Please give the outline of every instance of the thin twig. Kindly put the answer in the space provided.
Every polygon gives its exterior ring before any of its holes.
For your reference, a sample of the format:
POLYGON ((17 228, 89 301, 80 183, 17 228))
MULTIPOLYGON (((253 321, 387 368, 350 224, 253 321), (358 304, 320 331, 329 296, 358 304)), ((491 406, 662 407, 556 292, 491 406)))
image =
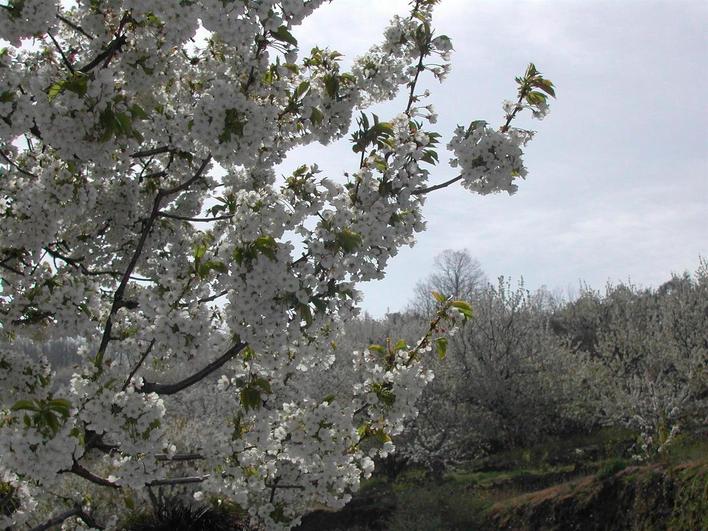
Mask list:
POLYGON ((30 177, 37 179, 39 179, 40 178, 36 175, 22 168, 9 158, 4 152, 5 151, 0 150, 0 156, 7 161, 7 162, 21 173, 30 177))
POLYGON ((57 19, 76 31, 86 37, 90 40, 94 40, 94 37, 83 29, 82 27, 74 23, 68 19, 57 13, 57 19))
POLYGON ((198 453, 190 453, 186 454, 176 454, 172 456, 165 454, 158 454, 155 456, 157 461, 187 461, 202 460, 206 457, 198 453))
POLYGON ((456 177, 444 182, 437 185, 432 186, 424 188, 416 189, 411 191, 411 195, 421 195, 440 189, 444 188, 462 179, 463 178, 462 174, 456 177))
POLYGON ((125 382, 122 387, 122 390, 125 391, 129 385, 132 379, 135 375, 147 357, 150 353, 154 345, 156 340, 153 338, 150 342, 147 348, 135 366, 131 371, 125 382))
POLYGON ((148 487, 174 485, 187 484, 200 483, 206 480, 211 476, 208 475, 201 476, 191 476, 187 477, 171 478, 156 480, 150 482, 146 484, 148 487))
POLYGON ((13 273, 21 276, 25 276, 24 272, 21 271, 11 266, 7 265, 3 262, 0 262, 0 267, 1 267, 13 273))
POLYGON ((130 14, 129 12, 124 14, 115 33, 115 37, 106 47, 101 53, 85 66, 80 68, 79 71, 83 73, 87 73, 96 68, 99 64, 103 63, 102 67, 106 68, 116 53, 121 51, 122 46, 127 43, 126 37, 121 33, 126 23, 131 20, 130 14))
POLYGON ((52 258, 60 260, 81 271, 81 273, 87 276, 107 276, 120 277, 121 273, 118 271, 105 270, 93 271, 88 269, 82 262, 85 258, 73 258, 62 254, 48 247, 43 248, 52 258))
POLYGON ((210 222, 222 220, 226 220, 233 219, 233 215, 228 215, 218 216, 210 218, 203 218, 184 216, 162 212, 160 212, 159 215, 161 217, 174 219, 179 220, 195 222, 210 222))
POLYGON ((63 50, 52 34, 50 32, 46 32, 55 46, 59 52, 65 65, 73 75, 75 72, 73 66, 69 61, 63 50))

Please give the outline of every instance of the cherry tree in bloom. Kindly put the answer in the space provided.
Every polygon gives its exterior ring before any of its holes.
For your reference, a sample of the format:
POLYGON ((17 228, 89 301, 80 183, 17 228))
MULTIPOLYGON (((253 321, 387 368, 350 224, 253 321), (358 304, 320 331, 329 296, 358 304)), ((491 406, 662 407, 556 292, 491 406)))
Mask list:
POLYGON ((324 0, 201 1, 115 0, 5 0, 0 3, 0 37, 10 44, 0 51, 0 273, 2 277, 0 347, 0 527, 63 522, 66 526, 111 527, 160 485, 193 485, 195 498, 221 497, 233 500, 250 513, 252 524, 270 529, 290 528, 313 506, 341 507, 373 467, 373 458, 393 452, 391 436, 400 432, 430 374, 418 361, 444 342, 441 333, 472 313, 467 303, 442 298, 432 320, 414 344, 399 343, 382 352, 336 350, 338 324, 358 313, 358 282, 381 278, 389 259, 423 229, 422 206, 427 194, 458 181, 475 193, 515 192, 517 179, 525 174, 520 151, 532 134, 509 126, 524 108, 542 118, 554 88, 532 65, 518 81, 518 100, 505 104, 506 122, 497 130, 480 121, 455 131, 449 146, 460 176, 439 184, 429 182, 441 135, 429 129, 437 117, 416 86, 422 74, 443 79, 448 71, 451 41, 431 28, 434 0, 412 1, 410 12, 392 20, 381 40, 343 72, 338 52, 323 47, 301 52, 291 31, 324 0), (352 169, 346 176, 323 175, 312 162, 280 181, 273 170, 292 149, 314 142, 326 144, 347 134, 355 116, 352 169), (20 347, 24 343, 68 337, 77 341, 79 358, 69 382, 54 382, 52 364, 20 347), (401 113, 385 121, 364 112, 369 105, 393 98, 401 90, 408 100, 401 113))

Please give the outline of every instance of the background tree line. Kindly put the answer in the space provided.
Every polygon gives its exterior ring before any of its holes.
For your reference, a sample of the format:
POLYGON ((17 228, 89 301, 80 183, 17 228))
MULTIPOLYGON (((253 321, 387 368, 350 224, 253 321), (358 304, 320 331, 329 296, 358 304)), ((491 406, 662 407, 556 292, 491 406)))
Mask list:
POLYGON ((450 338, 445 358, 428 357, 435 370, 435 379, 425 390, 419 402, 420 413, 397 442, 397 463, 421 463, 438 475, 447 467, 503 450, 533 446, 549 438, 591 431, 603 426, 621 426, 636 431, 637 441, 631 452, 640 460, 661 452, 680 434, 694 434, 708 427, 708 265, 703 259, 694 274, 675 275, 657 289, 639 288, 631 284, 608 285, 603 292, 585 286, 576 298, 566 300, 543 289, 532 292, 504 277, 490 284, 480 265, 468 252, 448 250, 437 257, 434 271, 418 284, 408 309, 377 319, 366 316, 349 323, 337 349, 356 348, 355 342, 367 341, 376 344, 401 338, 410 341, 435 309, 432 291, 471 302, 475 315, 450 338))

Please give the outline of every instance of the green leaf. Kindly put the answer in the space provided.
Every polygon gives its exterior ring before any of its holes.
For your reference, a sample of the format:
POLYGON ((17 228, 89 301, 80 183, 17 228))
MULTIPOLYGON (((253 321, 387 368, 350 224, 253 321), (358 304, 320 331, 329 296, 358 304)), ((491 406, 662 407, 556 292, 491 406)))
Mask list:
POLYGON ((451 306, 459 311, 466 319, 470 319, 473 317, 473 313, 472 308, 469 303, 459 300, 451 302, 451 306))
POLYGON ((468 137, 471 133, 477 129, 482 129, 487 126, 488 122, 484 120, 476 120, 471 122, 466 132, 466 137, 468 137))
POLYGON ((302 81, 295 90, 294 95, 294 100, 298 100, 309 90, 310 86, 310 85, 309 81, 302 81))
POLYGON ((133 118, 134 119, 138 119, 143 120, 148 118, 148 116, 144 109, 137 104, 133 104, 130 108, 130 112, 133 118))
POLYGON ((70 414, 71 404, 68 400, 64 399, 53 399, 48 402, 49 409, 55 411, 64 417, 68 417, 70 414))
POLYGON ((536 77, 531 81, 531 85, 545 92, 550 96, 555 97, 554 86, 552 82, 541 77, 536 77))
POLYGON ((255 356, 255 351, 249 346, 248 346, 243 349, 242 354, 245 361, 249 361, 253 359, 255 356))
POLYGON ((338 233, 335 238, 336 242, 345 253, 351 253, 355 251, 362 243, 362 239, 361 235, 349 229, 344 229, 338 233))
POLYGON ((395 353, 395 351, 405 350, 409 347, 408 346, 405 340, 401 339, 394 345, 393 349, 395 353))
POLYGON ((376 440, 382 444, 389 442, 392 440, 390 436, 382 429, 378 429, 371 432, 371 436, 375 438, 376 440))
POLYGON ((60 81, 51 85, 48 91, 48 101, 51 102, 62 92, 65 81, 60 81))
POLYGON ((389 407, 393 405, 395 401, 396 397, 391 388, 391 383, 374 383, 372 386, 372 390, 376 395, 380 402, 389 407))
POLYGON ((208 260, 208 261, 198 266, 197 271, 198 276, 203 279, 207 278, 212 270, 217 271, 221 273, 226 273, 228 269, 226 265, 222 262, 214 260, 208 260))
POLYGON ((335 75, 327 75, 323 77, 325 84, 325 90, 327 94, 331 99, 335 99, 337 95, 339 87, 339 78, 335 75))
POLYGON ((25 410, 34 411, 36 412, 40 410, 38 406, 34 401, 30 400, 18 400, 11 408, 12 411, 25 410))
POLYGON ((64 89, 73 92, 81 97, 85 96, 87 90, 88 78, 85 74, 77 72, 72 75, 64 84, 64 89))
POLYGON ((320 109, 316 107, 313 107, 310 116, 310 120, 314 125, 318 125, 323 122, 324 116, 324 115, 320 109))
POLYGON ((207 250, 207 245, 203 243, 201 243, 195 247, 194 256, 195 262, 197 262, 201 260, 205 255, 207 250))
POLYGON ((300 316, 301 320, 305 321, 307 327, 309 327, 313 322, 313 316, 311 308, 306 304, 300 304, 297 306, 297 310, 300 316))
POLYGON ((431 293, 433 297, 436 301, 440 303, 444 303, 447 299, 444 295, 436 291, 432 291, 431 293))
POLYGON ((275 262, 276 259, 278 248, 277 242, 275 240, 272 236, 266 236, 268 235, 257 238, 254 242, 254 247, 262 254, 275 262))
POLYGON ((336 396, 333 394, 329 394, 323 398, 323 402, 330 404, 336 399, 336 396))
POLYGON ((151 12, 150 12, 146 14, 146 21, 149 25, 160 28, 163 24, 161 20, 155 15, 151 12))
POLYGON ((363 439, 370 430, 370 427, 368 423, 364 423, 359 426, 358 426, 356 431, 358 436, 363 439))
POLYGON ((534 105, 545 103, 547 99, 547 97, 544 93, 536 91, 531 91, 526 95, 526 100, 529 104, 534 105))
POLYGON ((381 354, 385 354, 386 353, 386 349, 381 345, 377 344, 371 344, 373 345, 369 345, 368 350, 376 352, 381 354))
POLYGON ((282 42, 285 42, 293 46, 297 46, 297 41, 293 35, 289 31, 285 25, 282 25, 274 31, 271 31, 271 35, 276 39, 282 42))
POLYGON ((253 379, 252 384, 260 388, 264 393, 268 394, 272 394, 272 389, 270 383, 267 379, 260 377, 253 379))
POLYGON ((432 165, 436 165, 439 160, 438 153, 433 149, 426 149, 423 153, 421 160, 428 163, 432 165))
POLYGON ((260 408, 262 405, 261 392, 258 388, 251 386, 245 386, 240 392, 240 400, 242 405, 246 411, 260 408))
POLYGON ((111 107, 108 107, 103 110, 99 116, 99 129, 101 133, 99 137, 99 142, 105 142, 109 140, 114 136, 116 120, 115 115, 111 107))
POLYGON ((446 357, 447 348, 448 344, 448 339, 445 337, 436 338, 434 342, 439 359, 442 360, 446 357))
POLYGON ((326 313, 328 307, 326 303, 320 298, 313 298, 311 301, 314 306, 319 313, 326 313))

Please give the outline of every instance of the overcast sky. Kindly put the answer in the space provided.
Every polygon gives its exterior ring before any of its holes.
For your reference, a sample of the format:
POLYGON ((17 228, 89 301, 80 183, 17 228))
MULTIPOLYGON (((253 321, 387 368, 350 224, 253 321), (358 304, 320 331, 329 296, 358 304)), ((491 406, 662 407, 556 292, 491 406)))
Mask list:
MULTIPOLYGON (((523 277, 529 290, 544 286, 565 293, 578 289, 581 281, 600 289, 609 281, 631 281, 640 286, 658 286, 674 272, 695 271, 700 256, 708 257, 708 144, 707 140, 708 48, 708 1, 681 1, 443 0, 435 13, 436 32, 450 36, 455 48, 452 73, 444 84, 428 82, 440 118, 436 128, 446 141, 457 123, 468 125, 475 118, 498 124, 502 119, 501 101, 515 97, 514 77, 521 74, 530 60, 557 86, 557 100, 551 100, 551 113, 544 121, 522 120, 517 124, 538 130, 537 137, 527 146, 525 160, 529 173, 516 195, 476 196, 456 186, 431 194, 425 206, 427 228, 413 249, 405 248, 390 262, 385 280, 364 284, 364 309, 375 316, 402 309, 409 300, 415 283, 431 271, 433 258, 444 249, 468 249, 492 280, 498 276, 523 277)), ((391 15, 407 13, 407 0, 336 0, 322 7, 295 33, 304 52, 315 44, 336 49, 346 54, 345 65, 379 39, 391 15)), ((317 145, 295 152, 282 171, 305 162, 317 162, 327 175, 338 178, 357 165, 348 140, 325 147, 317 145)), ((450 158, 444 153, 431 179, 437 183, 456 175, 445 163, 450 158)), ((376 109, 383 119, 403 110, 402 100, 376 109)))

